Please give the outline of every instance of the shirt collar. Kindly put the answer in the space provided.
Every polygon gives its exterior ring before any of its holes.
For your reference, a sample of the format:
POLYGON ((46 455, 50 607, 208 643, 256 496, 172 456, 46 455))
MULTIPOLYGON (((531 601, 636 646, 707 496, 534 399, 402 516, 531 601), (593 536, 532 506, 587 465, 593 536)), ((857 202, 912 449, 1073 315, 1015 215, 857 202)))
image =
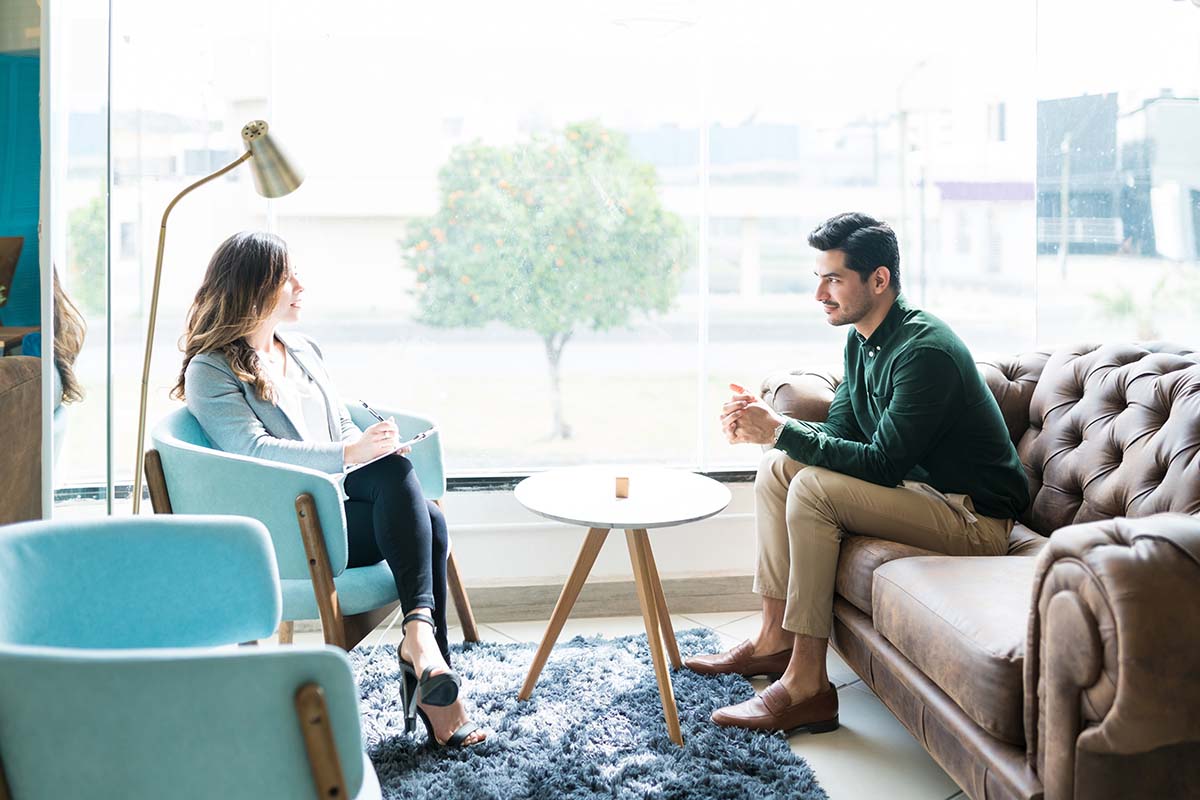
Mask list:
POLYGON ((880 324, 868 339, 864 339, 856 330, 856 336, 860 344, 865 347, 868 351, 877 353, 891 336, 902 324, 906 315, 913 310, 902 293, 897 295, 888 313, 880 324))

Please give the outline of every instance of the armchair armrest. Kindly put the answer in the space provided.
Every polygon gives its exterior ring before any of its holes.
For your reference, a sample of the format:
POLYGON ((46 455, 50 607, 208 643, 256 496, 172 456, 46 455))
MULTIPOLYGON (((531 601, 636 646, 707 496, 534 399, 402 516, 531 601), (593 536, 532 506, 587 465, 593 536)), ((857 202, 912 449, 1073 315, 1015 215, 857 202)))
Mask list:
POLYGON ((264 523, 271 536, 281 579, 310 579, 308 560, 298 522, 295 500, 302 493, 312 494, 323 533, 333 575, 339 575, 347 568, 348 550, 344 510, 336 477, 317 470, 220 451, 180 441, 156 441, 173 511, 185 514, 230 514, 251 517, 264 523))
POLYGON ((1200 660, 1200 631, 1195 622, 1200 603, 1200 516, 1167 513, 1137 518, 1117 518, 1066 527, 1055 532, 1042 552, 1035 576, 1025 666, 1025 723, 1028 760, 1045 784, 1047 800, 1080 797, 1169 796, 1171 787, 1182 787, 1199 778, 1200 732, 1200 682, 1195 679, 1200 660))
MULTIPOLYGON (((444 453, 439 431, 427 439, 415 444, 412 451, 408 456, 427 499, 435 501, 444 495, 446 487, 444 468, 444 453)), ((384 418, 394 417, 402 440, 410 437, 435 425, 432 419, 412 412, 377 406, 376 411, 384 418)), ((359 428, 364 429, 377 421, 360 404, 347 398, 344 402, 350 413, 352 419, 359 428)))
POLYGON ((825 422, 837 387, 842 381, 840 373, 802 370, 772 372, 762 383, 760 393, 765 402, 778 412, 794 419, 810 422, 825 422))

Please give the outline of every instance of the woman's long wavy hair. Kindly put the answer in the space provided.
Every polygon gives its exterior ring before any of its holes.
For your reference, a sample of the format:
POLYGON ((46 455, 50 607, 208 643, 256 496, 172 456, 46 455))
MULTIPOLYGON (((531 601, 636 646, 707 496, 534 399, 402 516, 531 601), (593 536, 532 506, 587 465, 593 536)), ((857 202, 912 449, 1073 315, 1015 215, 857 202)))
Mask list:
POLYGON ((53 351, 55 364, 60 374, 62 390, 61 402, 66 403, 78 402, 84 398, 83 388, 73 370, 73 366, 82 348, 87 330, 87 324, 79 309, 62 288, 56 267, 52 273, 53 289, 53 320, 54 334, 53 351))
POLYGON ((217 248, 208 265, 204 278, 188 313, 186 331, 180 342, 184 358, 178 381, 170 396, 185 400, 185 373, 190 362, 197 354, 217 351, 224 354, 235 375, 244 382, 252 384, 260 400, 275 403, 274 388, 263 370, 256 352, 246 339, 272 313, 289 272, 287 247, 280 237, 265 232, 242 232, 230 237, 217 248))

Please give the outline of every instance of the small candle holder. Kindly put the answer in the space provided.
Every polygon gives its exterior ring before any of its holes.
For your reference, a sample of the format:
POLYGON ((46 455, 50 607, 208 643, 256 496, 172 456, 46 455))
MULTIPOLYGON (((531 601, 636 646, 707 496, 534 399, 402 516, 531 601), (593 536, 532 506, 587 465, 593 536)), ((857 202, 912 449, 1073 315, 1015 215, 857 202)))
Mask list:
POLYGON ((615 490, 617 498, 629 498, 629 477, 618 476, 615 481, 615 490))

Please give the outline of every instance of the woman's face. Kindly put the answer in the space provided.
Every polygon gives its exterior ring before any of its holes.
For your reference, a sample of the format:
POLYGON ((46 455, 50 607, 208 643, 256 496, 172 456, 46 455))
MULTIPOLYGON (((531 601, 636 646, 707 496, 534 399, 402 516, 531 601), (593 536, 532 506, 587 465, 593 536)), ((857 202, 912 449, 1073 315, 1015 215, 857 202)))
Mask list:
POLYGON ((302 306, 302 295, 305 289, 299 278, 298 273, 289 262, 287 277, 278 294, 276 305, 270 318, 273 324, 298 322, 302 306))

